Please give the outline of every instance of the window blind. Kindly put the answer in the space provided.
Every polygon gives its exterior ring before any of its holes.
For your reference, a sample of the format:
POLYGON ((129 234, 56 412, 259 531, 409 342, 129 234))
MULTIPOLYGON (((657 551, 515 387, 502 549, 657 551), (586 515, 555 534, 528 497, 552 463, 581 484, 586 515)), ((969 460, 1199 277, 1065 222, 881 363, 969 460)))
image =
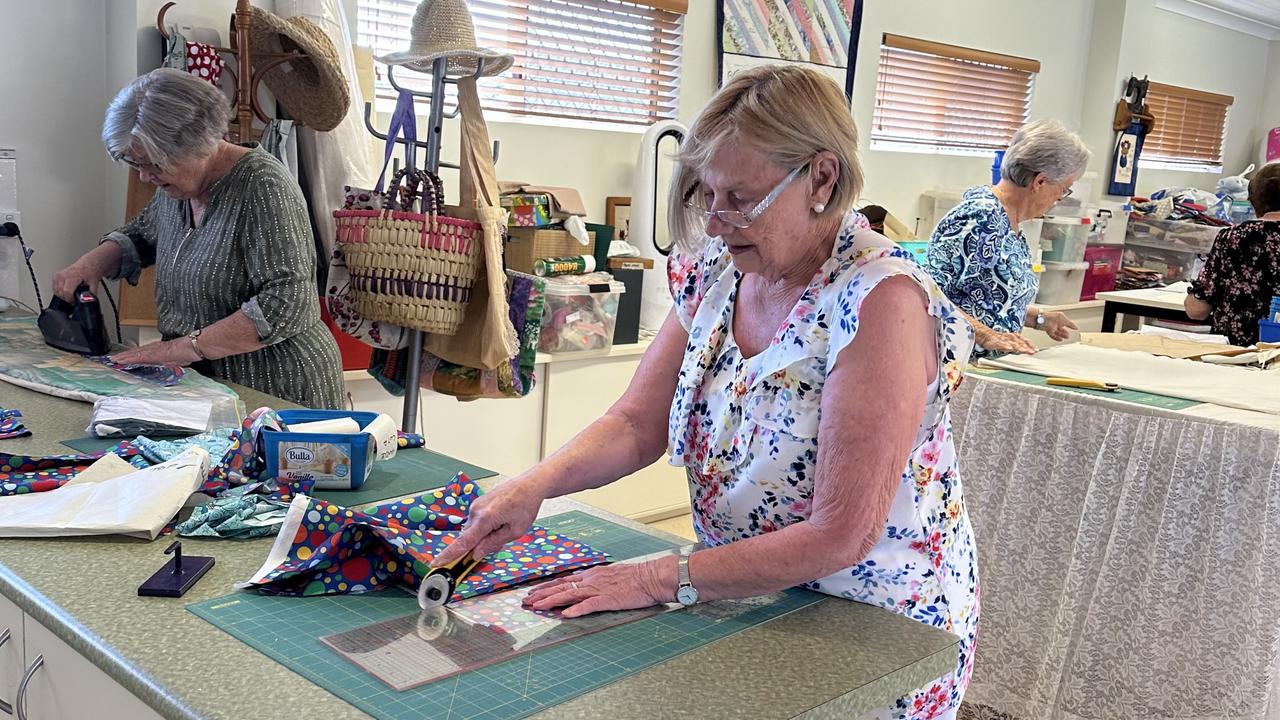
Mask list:
POLYGON ((1234 97, 1152 82, 1150 82, 1146 99, 1150 111, 1156 119, 1154 130, 1147 135, 1144 141, 1142 158, 1204 166, 1221 166, 1222 152, 1228 108, 1234 103, 1234 97))
MULTIPOLYGON (((469 6, 475 25, 478 45, 515 55, 515 67, 502 75, 481 80, 485 109, 514 114, 644 125, 676 116, 685 0, 469 0, 469 6)), ((416 0, 358 0, 357 42, 372 49, 375 56, 407 48, 416 0)), ((380 95, 394 95, 380 65, 377 86, 380 95)), ((408 85, 415 73, 396 71, 396 80, 408 85)))
POLYGON ((885 33, 882 43, 872 133, 873 140, 896 144, 945 149, 997 150, 1006 147, 1013 134, 1027 121, 1035 76, 1041 68, 1038 61, 885 33))

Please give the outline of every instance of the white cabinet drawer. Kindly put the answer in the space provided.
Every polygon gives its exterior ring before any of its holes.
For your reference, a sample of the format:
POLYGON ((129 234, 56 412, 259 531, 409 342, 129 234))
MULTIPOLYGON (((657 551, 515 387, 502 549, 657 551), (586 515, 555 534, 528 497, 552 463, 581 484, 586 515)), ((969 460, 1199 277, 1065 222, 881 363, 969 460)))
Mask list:
POLYGON ((24 644, 23 612, 13 602, 0 595, 0 638, 8 637, 0 646, 0 718, 9 718, 5 713, 14 699, 23 670, 24 644))
POLYGON ((161 716, 38 622, 27 616, 25 620, 25 645, 26 667, 40 663, 32 673, 22 696, 28 720, 83 720, 87 718, 98 720, 160 720, 161 716))

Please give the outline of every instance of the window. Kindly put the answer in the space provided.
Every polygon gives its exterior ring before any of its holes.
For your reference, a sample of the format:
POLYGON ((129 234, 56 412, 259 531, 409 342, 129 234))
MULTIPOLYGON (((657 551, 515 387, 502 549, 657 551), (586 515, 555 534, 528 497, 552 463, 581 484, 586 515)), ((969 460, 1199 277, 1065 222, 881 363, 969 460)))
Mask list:
POLYGON ((1156 119, 1154 130, 1145 137, 1140 163, 1169 167, 1184 167, 1217 172, 1221 170, 1223 142, 1228 108, 1234 103, 1232 97, 1164 84, 1150 82, 1146 99, 1150 111, 1156 119))
MULTIPOLYGON (((482 79, 482 100, 486 109, 516 115, 647 125, 676 115, 682 43, 682 21, 688 0, 468 0, 479 45, 512 53, 516 65, 500 76, 482 79)), ((407 47, 417 0, 358 0, 357 24, 358 44, 371 48, 375 57, 407 47)), ((385 66, 378 64, 377 92, 381 96, 394 96, 385 76, 385 66)), ((415 73, 396 71, 396 80, 407 86, 415 73)))
POLYGON ((886 33, 882 42, 872 132, 872 148, 969 154, 986 153, 1006 147, 1013 134, 1027 121, 1035 76, 1041 68, 1038 61, 976 50, 886 33))

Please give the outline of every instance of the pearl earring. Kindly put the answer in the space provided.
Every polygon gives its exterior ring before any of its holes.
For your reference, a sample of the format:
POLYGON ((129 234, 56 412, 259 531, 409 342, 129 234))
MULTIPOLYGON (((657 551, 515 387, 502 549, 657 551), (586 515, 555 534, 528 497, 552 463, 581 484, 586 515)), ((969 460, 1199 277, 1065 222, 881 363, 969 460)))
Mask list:
POLYGON ((825 211, 825 203, 814 203, 813 209, 815 213, 820 214, 825 211))

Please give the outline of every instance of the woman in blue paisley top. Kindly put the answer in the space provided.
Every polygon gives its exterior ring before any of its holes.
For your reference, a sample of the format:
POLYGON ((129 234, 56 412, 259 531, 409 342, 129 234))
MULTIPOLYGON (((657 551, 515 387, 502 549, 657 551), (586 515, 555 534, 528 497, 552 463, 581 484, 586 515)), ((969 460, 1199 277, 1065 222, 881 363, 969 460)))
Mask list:
POLYGON ((966 192, 962 202, 941 219, 926 250, 925 268, 946 294, 971 320, 980 351, 1035 353, 1035 347, 1019 333, 1024 326, 1042 330, 1056 340, 1065 340, 1075 324, 1061 312, 1042 312, 1031 304, 1038 290, 1038 278, 1033 270, 1030 250, 1019 226, 1025 220, 1041 216, 1070 193, 1072 184, 1084 173, 1090 153, 1079 138, 1057 121, 1043 120, 1030 123, 1016 133, 1006 151, 998 185, 975 187, 966 192))
POLYGON ((678 244, 668 268, 676 304, 624 395, 608 412, 544 462, 500 486, 475 504, 466 530, 436 562, 442 565, 469 553, 485 555, 526 530, 544 499, 603 485, 646 467, 667 452, 689 477, 695 531, 704 547, 685 557, 601 567, 541 585, 527 596, 534 609, 563 608, 566 617, 675 601, 686 603, 765 594, 795 585, 882 608, 955 634, 961 640, 957 666, 868 716, 880 720, 954 718, 971 672, 979 612, 977 567, 947 406, 973 345, 969 324, 909 254, 873 231, 852 205, 863 184, 855 130, 843 91, 822 73, 799 67, 766 66, 738 74, 706 106, 686 137, 674 176, 671 225, 678 244))

